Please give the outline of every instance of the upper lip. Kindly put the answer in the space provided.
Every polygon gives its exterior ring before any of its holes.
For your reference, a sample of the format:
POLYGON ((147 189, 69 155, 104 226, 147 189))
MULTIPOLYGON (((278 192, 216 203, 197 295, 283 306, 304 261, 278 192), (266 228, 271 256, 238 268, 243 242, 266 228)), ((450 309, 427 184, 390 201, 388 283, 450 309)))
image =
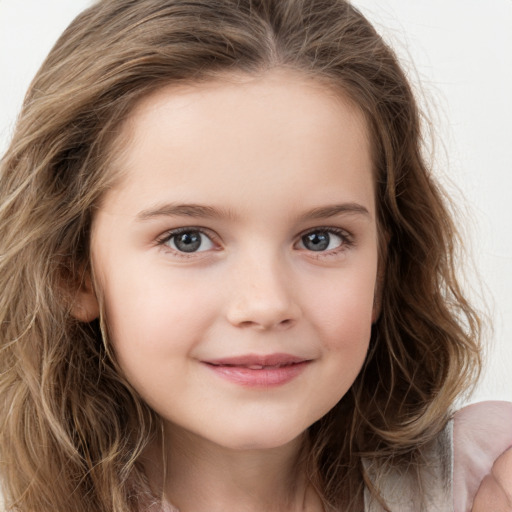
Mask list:
POLYGON ((220 366, 237 366, 241 367, 258 366, 281 366, 300 363, 309 361, 309 359, 288 354, 279 353, 265 355, 251 354, 208 360, 204 361, 205 363, 220 366))

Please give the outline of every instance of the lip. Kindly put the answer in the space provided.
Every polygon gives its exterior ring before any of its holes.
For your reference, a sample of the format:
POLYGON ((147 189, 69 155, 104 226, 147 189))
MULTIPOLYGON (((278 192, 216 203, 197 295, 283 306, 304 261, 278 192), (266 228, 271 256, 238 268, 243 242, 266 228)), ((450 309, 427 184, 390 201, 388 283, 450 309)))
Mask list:
POLYGON ((253 387, 274 387, 286 384, 301 374, 307 367, 311 360, 288 354, 276 354, 265 355, 251 354, 205 361, 202 361, 208 368, 219 376, 234 383, 244 386, 253 387))

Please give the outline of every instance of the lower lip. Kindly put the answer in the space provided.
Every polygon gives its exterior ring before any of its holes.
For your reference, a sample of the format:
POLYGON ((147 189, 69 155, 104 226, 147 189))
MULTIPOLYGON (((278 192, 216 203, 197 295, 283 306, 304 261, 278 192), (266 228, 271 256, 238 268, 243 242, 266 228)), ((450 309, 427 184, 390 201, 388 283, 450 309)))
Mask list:
POLYGON ((207 367, 221 377, 232 382, 243 386, 252 387, 275 387, 286 384, 301 374, 306 368, 310 361, 302 362, 280 367, 259 369, 253 369, 242 366, 219 366, 206 363, 207 367))

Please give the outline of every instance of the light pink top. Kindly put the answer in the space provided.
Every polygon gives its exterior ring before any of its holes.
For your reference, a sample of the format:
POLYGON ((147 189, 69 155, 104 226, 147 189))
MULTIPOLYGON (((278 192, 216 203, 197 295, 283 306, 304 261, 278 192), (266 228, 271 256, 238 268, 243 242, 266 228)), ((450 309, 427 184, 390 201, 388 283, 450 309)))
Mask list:
POLYGON ((508 402, 491 401, 478 403, 466 407, 455 413, 453 433, 454 457, 453 484, 453 495, 455 507, 455 512, 466 512, 471 510, 473 499, 483 478, 490 473, 493 464, 500 454, 512 446, 512 403, 508 402))
MULTIPOLYGON (((420 493, 411 471, 398 472, 394 471, 389 473, 384 480, 381 490, 383 496, 393 512, 470 512, 475 495, 484 477, 489 474, 494 462, 498 456, 512 446, 512 402, 489 401, 470 405, 455 413, 454 418, 436 440, 427 447, 424 452, 426 463, 420 468, 422 493, 420 493)), ((365 512, 383 512, 382 507, 373 501, 368 493, 365 493, 365 512)))

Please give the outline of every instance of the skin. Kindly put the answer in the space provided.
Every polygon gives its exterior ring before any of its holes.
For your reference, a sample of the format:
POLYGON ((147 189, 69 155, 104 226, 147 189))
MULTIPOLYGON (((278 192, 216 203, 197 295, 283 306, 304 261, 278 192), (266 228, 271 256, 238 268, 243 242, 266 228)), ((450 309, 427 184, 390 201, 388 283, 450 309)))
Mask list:
POLYGON ((494 463, 490 473, 484 477, 473 502, 472 512, 487 512, 491 510, 494 512, 512 512, 512 447, 501 455, 494 463))
POLYGON ((454 415, 454 497, 455 511, 491 512, 512 512, 512 450, 508 449, 512 443, 512 403, 503 401, 488 401, 465 406, 454 415))
MULTIPOLYGON (((306 429, 331 409, 349 389, 364 362, 376 313, 374 305, 378 266, 378 239, 369 135, 362 115, 345 97, 305 78, 281 69, 255 77, 228 77, 204 84, 165 88, 141 101, 125 124, 123 138, 128 141, 117 166, 121 173, 117 185, 107 192, 93 222, 91 252, 97 293, 103 296, 110 340, 126 378, 165 422, 164 447, 155 444, 147 451, 148 473, 154 487, 163 486, 166 496, 182 511, 321 510, 320 504, 297 464, 306 429), (220 377, 205 361, 249 354, 265 355, 286 353, 307 361, 299 375, 281 385, 245 386, 220 377), (198 250, 184 254, 171 230, 186 228, 202 241, 198 250), (327 248, 313 251, 305 235, 328 237, 327 248), (161 449, 168 455, 168 479, 161 481, 161 449)), ((85 319, 97 316, 98 304, 92 287, 82 291, 81 316, 85 319)))

